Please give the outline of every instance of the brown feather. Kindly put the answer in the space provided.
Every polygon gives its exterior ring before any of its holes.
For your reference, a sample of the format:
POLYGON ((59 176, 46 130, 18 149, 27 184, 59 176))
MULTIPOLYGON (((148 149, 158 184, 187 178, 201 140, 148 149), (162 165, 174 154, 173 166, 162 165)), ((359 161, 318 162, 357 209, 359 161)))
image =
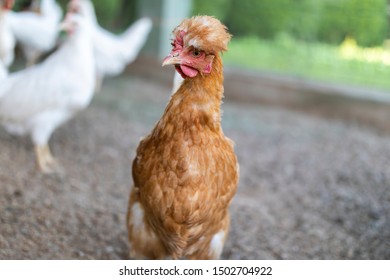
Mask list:
POLYGON ((207 75, 199 75, 192 79, 186 79, 180 88, 171 98, 163 115, 149 135, 140 142, 132 169, 134 185, 130 195, 127 221, 132 254, 135 257, 152 258, 173 258, 206 259, 219 258, 220 252, 215 252, 211 245, 214 235, 223 232, 222 246, 229 227, 229 206, 236 191, 238 180, 238 163, 234 153, 232 141, 224 136, 220 122, 221 116, 220 107, 223 94, 223 71, 222 62, 219 52, 227 49, 226 45, 230 37, 225 28, 217 19, 197 17, 184 21, 175 31, 181 28, 186 30, 188 38, 202 38, 202 49, 215 55, 211 73, 207 75), (205 22, 215 25, 203 26, 205 22))

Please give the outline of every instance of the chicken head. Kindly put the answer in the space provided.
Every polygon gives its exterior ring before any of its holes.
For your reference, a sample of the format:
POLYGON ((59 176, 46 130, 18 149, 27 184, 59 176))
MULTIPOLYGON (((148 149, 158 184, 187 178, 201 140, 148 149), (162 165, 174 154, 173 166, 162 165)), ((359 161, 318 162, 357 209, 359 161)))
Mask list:
POLYGON ((69 36, 73 35, 80 27, 87 24, 86 21, 82 15, 76 13, 70 12, 66 15, 66 16, 63 22, 61 23, 60 28, 61 31, 65 31, 69 36))
POLYGON ((14 0, 3 0, 2 2, 1 0, 2 6, 2 8, 6 10, 8 10, 12 9, 12 8, 14 4, 14 0))
POLYGON ((202 17, 196 17, 191 20, 184 20, 183 23, 176 28, 173 33, 175 36, 171 44, 173 48, 170 54, 163 60, 163 66, 168 65, 174 65, 177 72, 181 75, 183 79, 196 77, 199 74, 204 75, 210 74, 212 68, 212 64, 216 54, 227 49, 227 44, 232 36, 226 32, 226 27, 221 24, 217 19, 207 16, 202 17))

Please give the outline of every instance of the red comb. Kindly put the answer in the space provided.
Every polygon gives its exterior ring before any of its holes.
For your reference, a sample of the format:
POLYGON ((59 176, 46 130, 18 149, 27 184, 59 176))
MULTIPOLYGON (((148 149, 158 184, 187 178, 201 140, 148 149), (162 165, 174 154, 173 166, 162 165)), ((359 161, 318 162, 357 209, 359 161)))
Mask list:
POLYGON ((14 0, 5 0, 5 2, 3 6, 3 7, 5 10, 9 10, 12 9, 12 8, 14 4, 14 0))

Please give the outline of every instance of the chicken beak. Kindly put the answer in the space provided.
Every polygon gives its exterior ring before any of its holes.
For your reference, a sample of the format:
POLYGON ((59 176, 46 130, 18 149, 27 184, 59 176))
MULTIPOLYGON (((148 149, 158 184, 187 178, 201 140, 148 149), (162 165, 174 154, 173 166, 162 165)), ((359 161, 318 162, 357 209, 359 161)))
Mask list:
POLYGON ((173 65, 180 64, 182 63, 182 59, 180 58, 179 53, 174 53, 176 54, 171 54, 166 57, 163 61, 162 66, 163 67, 167 65, 173 65))

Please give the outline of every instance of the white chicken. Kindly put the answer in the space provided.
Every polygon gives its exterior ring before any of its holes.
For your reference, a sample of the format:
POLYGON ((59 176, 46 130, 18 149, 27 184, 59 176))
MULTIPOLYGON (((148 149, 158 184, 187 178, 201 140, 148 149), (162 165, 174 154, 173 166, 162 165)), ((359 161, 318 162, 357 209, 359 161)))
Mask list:
POLYGON ((55 47, 58 35, 58 27, 62 17, 62 10, 55 0, 42 0, 39 14, 32 11, 16 12, 11 12, 9 15, 10 26, 16 40, 20 45, 23 52, 26 58, 28 66, 34 65, 42 54, 49 51, 55 47))
POLYGON ((174 74, 174 75, 172 91, 171 93, 173 94, 174 93, 178 90, 182 83, 183 83, 184 79, 176 70, 174 74))
POLYGON ((94 44, 94 50, 96 66, 97 82, 97 89, 99 89, 102 79, 106 76, 115 76, 120 74, 124 71, 125 67, 136 59, 140 51, 147 39, 152 27, 152 20, 149 18, 141 18, 133 24, 125 31, 120 35, 116 35, 104 29, 98 25, 94 8, 92 2, 89 0, 73 0, 70 4, 72 9, 78 11, 87 17, 93 25, 92 39, 94 44))
POLYGON ((15 40, 10 27, 9 21, 9 17, 10 13, 9 9, 11 9, 13 5, 14 0, 0 0, 0 62, 2 62, 5 67, 9 67, 12 63, 14 59, 14 54, 15 40))
POLYGON ((2 81, 2 80, 6 78, 8 75, 8 71, 4 65, 2 61, 0 61, 0 86, 2 81))
POLYGON ((12 74, 0 82, 0 120, 8 132, 19 135, 30 135, 35 148, 38 165, 42 172, 49 173, 61 171, 60 166, 51 154, 48 144, 49 139, 56 128, 67 121, 77 112, 87 107, 92 99, 95 85, 95 76, 94 59, 91 38, 91 23, 80 15, 69 14, 65 19, 62 25, 63 29, 68 32, 68 37, 61 47, 42 63, 12 74))

